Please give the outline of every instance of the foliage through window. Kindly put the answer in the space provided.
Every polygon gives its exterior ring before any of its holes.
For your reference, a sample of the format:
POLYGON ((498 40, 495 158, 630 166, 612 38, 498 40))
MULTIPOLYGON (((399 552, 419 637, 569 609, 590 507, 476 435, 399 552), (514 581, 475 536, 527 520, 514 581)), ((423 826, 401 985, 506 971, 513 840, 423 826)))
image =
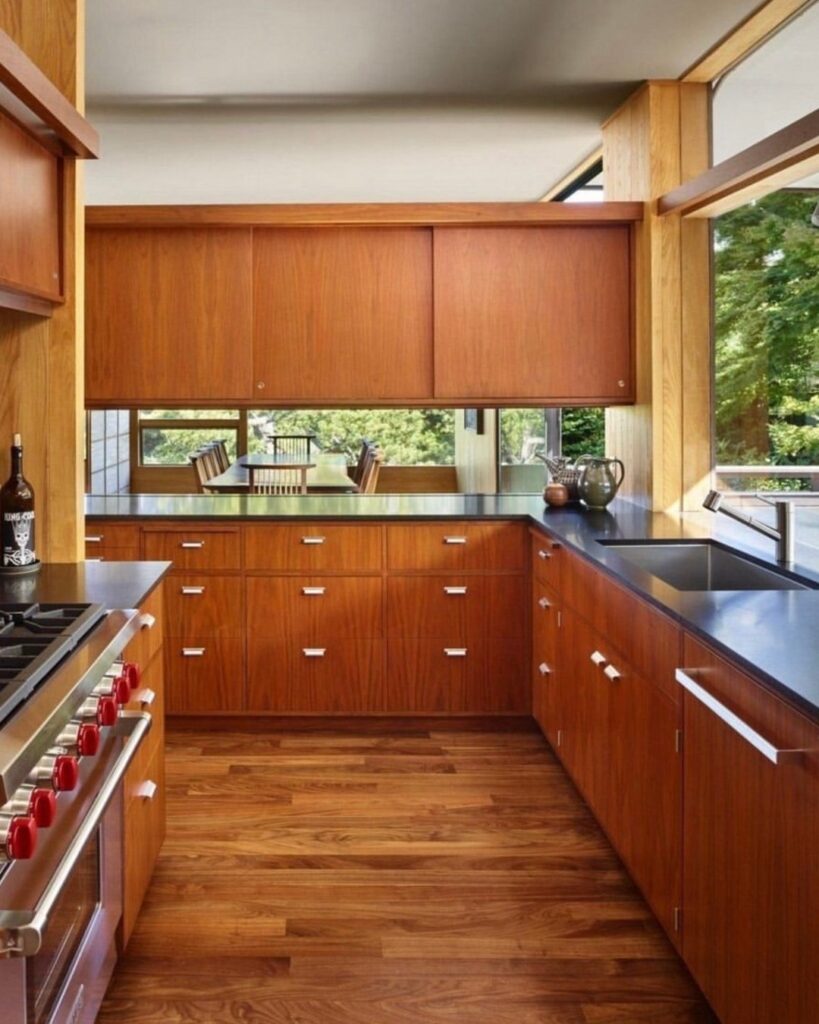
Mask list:
MULTIPOLYGON (((720 217, 714 222, 715 318, 715 422, 717 466, 815 466, 819 464, 819 229, 810 221, 819 199, 817 190, 781 190, 720 217)), ((764 490, 810 489, 810 476, 753 476, 742 474, 721 476, 734 489, 764 490)))
POLYGON ((545 454, 547 450, 558 450, 565 456, 575 459, 583 454, 603 455, 605 446, 605 433, 604 412, 603 408, 569 408, 555 410, 554 427, 558 432, 559 438, 548 438, 549 416, 546 409, 500 409, 500 465, 521 465, 540 461, 537 456, 545 454))
POLYGON ((139 427, 140 463, 145 466, 188 466, 189 455, 207 442, 218 439, 225 440, 229 456, 235 459, 239 448, 240 412, 235 410, 190 409, 184 410, 140 410, 138 414, 139 427))

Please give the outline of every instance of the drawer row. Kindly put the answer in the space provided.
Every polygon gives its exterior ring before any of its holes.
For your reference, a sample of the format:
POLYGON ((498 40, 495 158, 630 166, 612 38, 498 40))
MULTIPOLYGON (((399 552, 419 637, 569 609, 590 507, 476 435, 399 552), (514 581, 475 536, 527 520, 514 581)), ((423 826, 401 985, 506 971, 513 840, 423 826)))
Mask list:
POLYGON ((525 648, 518 641, 502 640, 413 640, 341 639, 310 645, 294 639, 248 639, 246 672, 243 640, 218 638, 184 643, 169 641, 165 650, 169 713, 190 715, 250 711, 289 714, 467 713, 526 713, 529 703, 525 648))
POLYGON ((454 521, 417 524, 371 523, 354 524, 320 523, 237 525, 214 526, 192 523, 161 527, 127 523, 91 521, 86 529, 86 555, 90 559, 140 558, 171 561, 177 571, 208 571, 263 570, 285 572, 379 572, 385 568, 394 571, 524 571, 527 556, 525 526, 515 522, 454 521))
POLYGON ((214 576, 185 574, 170 576, 166 582, 166 634, 170 637, 213 637, 236 638, 244 636, 246 623, 248 637, 277 639, 296 638, 311 642, 342 638, 433 638, 437 637, 519 639, 526 637, 527 581, 523 575, 475 576, 331 576, 214 576))

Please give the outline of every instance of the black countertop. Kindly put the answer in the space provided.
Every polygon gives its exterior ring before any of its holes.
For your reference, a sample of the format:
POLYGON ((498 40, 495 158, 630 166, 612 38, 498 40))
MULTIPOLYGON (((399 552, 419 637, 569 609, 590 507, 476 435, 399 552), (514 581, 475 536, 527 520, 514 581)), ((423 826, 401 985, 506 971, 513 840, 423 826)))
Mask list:
MULTIPOLYGON (((775 567, 772 543, 745 527, 707 512, 685 514, 680 517, 651 512, 618 498, 605 513, 571 507, 546 510, 540 497, 529 495, 409 495, 270 497, 255 496, 147 495, 87 498, 88 518, 240 520, 323 519, 367 519, 518 518, 549 530, 565 544, 626 585, 767 683, 796 706, 819 719, 819 590, 680 592, 632 565, 598 542, 604 540, 715 539, 775 567)), ((797 545, 795 571, 819 587, 816 549, 797 545)), ((797 520, 797 543, 801 531, 797 520)))
POLYGON ((172 566, 170 562, 102 562, 91 561, 75 564, 52 563, 43 565, 38 574, 0 579, 0 603, 21 603, 30 602, 53 603, 99 603, 110 609, 138 607, 172 566))

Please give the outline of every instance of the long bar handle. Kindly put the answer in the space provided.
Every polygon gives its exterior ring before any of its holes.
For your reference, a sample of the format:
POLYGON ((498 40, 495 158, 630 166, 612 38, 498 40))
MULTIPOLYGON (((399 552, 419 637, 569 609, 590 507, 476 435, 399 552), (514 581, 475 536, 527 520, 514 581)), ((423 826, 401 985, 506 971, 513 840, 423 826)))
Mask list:
POLYGON ((468 648, 444 648, 444 652, 447 657, 466 657, 468 652, 468 648))
POLYGON ((301 539, 301 543, 305 545, 321 545, 325 543, 325 536, 303 536, 301 539))
POLYGON ((205 586, 183 586, 179 589, 181 594, 187 596, 196 596, 204 594, 205 590, 205 586))
POLYGON ((323 596, 326 591, 326 586, 305 586, 301 588, 302 594, 306 596, 323 596))
POLYGON ((444 536, 444 544, 449 545, 465 545, 467 542, 467 536, 444 536))
POLYGON ((785 750, 777 748, 694 680, 691 676, 682 669, 678 668, 675 674, 676 680, 694 697, 711 711, 722 721, 772 763, 776 765, 800 759, 805 752, 801 750, 785 750))
POLYGON ((444 586, 443 589, 445 594, 452 596, 462 596, 467 594, 468 590, 467 586, 444 586))
POLYGON ((206 651, 206 647, 182 647, 182 655, 185 657, 201 657, 205 655, 206 651))
POLYGON ((205 544, 204 540, 199 541, 184 541, 180 542, 180 547, 183 549, 200 549, 204 548, 205 544))
POLYGON ((313 658, 317 658, 324 657, 326 653, 326 648, 303 648, 303 654, 307 657, 313 658))
POLYGON ((15 925, 11 922, 20 917, 19 913, 0 911, 0 946, 6 955, 33 956, 40 951, 49 920, 88 842, 96 830, 125 773, 151 725, 151 716, 141 712, 121 712, 118 728, 131 728, 121 752, 74 836, 62 860, 50 880, 29 922, 15 925), (4 917, 12 918, 8 925, 4 924, 4 917))
POLYGON ((85 538, 85 543, 92 544, 97 544, 102 543, 104 539, 104 535, 86 535, 85 538))

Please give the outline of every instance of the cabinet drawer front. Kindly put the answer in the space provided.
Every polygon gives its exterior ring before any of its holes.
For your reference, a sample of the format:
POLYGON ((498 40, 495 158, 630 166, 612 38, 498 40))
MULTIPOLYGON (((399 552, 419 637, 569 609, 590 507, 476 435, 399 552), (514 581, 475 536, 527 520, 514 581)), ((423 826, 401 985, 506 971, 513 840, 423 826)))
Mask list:
POLYGON ((131 767, 137 773, 141 772, 151 759, 160 752, 164 757, 165 719, 164 667, 162 658, 155 658, 143 673, 139 688, 134 694, 134 699, 126 705, 128 710, 148 712, 152 718, 151 728, 137 752, 131 767))
POLYGON ((140 560, 140 550, 138 545, 118 547, 105 544, 103 545, 86 545, 85 558, 86 561, 136 561, 140 560))
POLYGON ((169 639, 165 647, 165 675, 167 690, 167 708, 169 714, 185 714, 192 715, 226 711, 236 712, 244 710, 244 645, 242 639, 202 638, 169 639))
POLYGON ((246 567, 250 570, 271 570, 304 572, 364 572, 380 570, 382 565, 382 527, 378 525, 344 525, 317 523, 304 523, 299 525, 279 525, 249 526, 245 528, 246 567))
POLYGON ((387 552, 388 568, 399 571, 523 571, 525 561, 524 529, 519 523, 447 521, 433 524, 391 525, 387 526, 387 552))
POLYGON ((236 570, 241 568, 240 536, 238 530, 224 531, 210 531, 193 529, 184 531, 145 531, 143 544, 146 560, 171 560, 175 570, 195 570, 199 569, 218 570, 236 570))
POLYGON ((167 580, 166 609, 167 636, 177 638, 186 636, 240 638, 243 634, 242 580, 238 577, 175 575, 167 580))
POLYGON ((378 640, 329 640, 308 645, 293 639, 253 639, 249 640, 248 705, 251 710, 286 713, 322 714, 371 713, 383 711, 383 643, 378 640))
POLYGON ((122 924, 124 945, 128 942, 144 899, 166 832, 166 807, 164 751, 158 751, 139 775, 134 775, 132 767, 126 776, 125 783, 124 816, 123 911, 122 924))
POLYGON ((139 549, 140 537, 140 529, 138 525, 129 523, 117 523, 105 521, 85 521, 85 538, 86 550, 92 557, 95 550, 100 550, 105 547, 139 549))
POLYGON ((556 667, 558 649, 558 638, 559 618, 561 611, 558 597, 550 588, 535 580, 532 589, 532 652, 535 663, 545 662, 553 674, 556 667))
POLYGON ((532 532, 531 537, 531 560, 532 574, 536 580, 553 588, 559 592, 561 587, 562 568, 565 560, 565 551, 559 543, 542 532, 532 532))
POLYGON ((312 576, 308 577, 290 576, 266 577, 259 576, 246 579, 249 636, 285 639, 302 639, 310 643, 328 639, 380 638, 383 634, 383 587, 381 577, 312 576))
POLYGON ((388 636, 396 639, 453 638, 523 638, 526 632, 526 581, 524 576, 392 576, 387 580, 387 612, 388 636))
POLYGON ((148 667, 155 655, 160 649, 163 642, 164 620, 163 614, 165 582, 159 584, 143 602, 139 610, 141 615, 145 616, 145 620, 141 628, 125 649, 124 656, 126 660, 134 662, 144 670, 148 667))

